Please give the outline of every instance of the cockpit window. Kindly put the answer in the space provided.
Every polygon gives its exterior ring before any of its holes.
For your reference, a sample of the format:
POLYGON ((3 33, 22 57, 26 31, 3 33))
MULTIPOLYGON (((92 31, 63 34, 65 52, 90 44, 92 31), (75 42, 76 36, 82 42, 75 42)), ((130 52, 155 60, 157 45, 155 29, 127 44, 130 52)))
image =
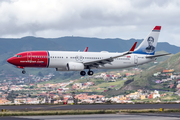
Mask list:
POLYGON ((14 55, 14 57, 21 57, 21 55, 14 55))
POLYGON ((17 57, 21 57, 21 55, 17 55, 17 57))

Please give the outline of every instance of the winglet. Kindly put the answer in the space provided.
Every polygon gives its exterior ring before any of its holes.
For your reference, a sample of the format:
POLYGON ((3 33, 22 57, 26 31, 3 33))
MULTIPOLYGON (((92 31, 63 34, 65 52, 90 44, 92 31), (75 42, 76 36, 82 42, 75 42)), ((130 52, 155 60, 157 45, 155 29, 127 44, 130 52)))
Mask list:
POLYGON ((88 48, 87 46, 84 51, 85 52, 87 52, 88 48))
POLYGON ((133 52, 136 46, 137 42, 136 41, 130 50, 130 52, 133 52))
POLYGON ((129 49, 131 50, 124 53, 121 55, 119 55, 111 58, 116 58, 121 57, 126 55, 131 54, 134 52, 137 42, 135 42, 131 49, 129 49))

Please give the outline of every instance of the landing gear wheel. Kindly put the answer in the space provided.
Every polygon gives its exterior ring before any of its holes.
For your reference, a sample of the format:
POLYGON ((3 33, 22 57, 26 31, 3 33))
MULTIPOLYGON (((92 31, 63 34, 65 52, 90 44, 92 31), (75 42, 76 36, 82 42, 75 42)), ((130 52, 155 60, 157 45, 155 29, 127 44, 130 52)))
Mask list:
POLYGON ((88 75, 93 75, 93 71, 88 71, 88 75))
POLYGON ((80 74, 80 75, 85 76, 86 74, 86 72, 85 71, 81 71, 80 74))
POLYGON ((25 74, 27 72, 24 70, 23 69, 22 74, 25 74))

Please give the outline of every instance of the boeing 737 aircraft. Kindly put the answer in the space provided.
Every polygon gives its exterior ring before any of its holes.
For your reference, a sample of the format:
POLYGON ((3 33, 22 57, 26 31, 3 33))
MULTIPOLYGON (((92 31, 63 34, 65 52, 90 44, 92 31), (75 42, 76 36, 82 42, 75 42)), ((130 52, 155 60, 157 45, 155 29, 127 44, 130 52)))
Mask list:
POLYGON ((90 69, 117 69, 130 67, 140 65, 156 60, 156 58, 161 56, 168 55, 170 54, 165 54, 155 55, 155 51, 159 35, 161 28, 161 26, 155 26, 153 30, 150 33, 142 42, 138 47, 139 48, 135 49, 137 41, 129 51, 121 53, 110 53, 105 51, 99 52, 87 52, 87 47, 83 52, 77 51, 79 52, 63 51, 28 51, 19 53, 8 59, 7 62, 11 63, 19 68, 23 69, 22 73, 26 74, 25 67, 34 67, 51 68, 55 68, 57 72, 58 71, 81 71, 79 74, 83 76, 87 74, 86 73, 83 69, 88 69, 88 75, 93 75, 93 71, 90 69))

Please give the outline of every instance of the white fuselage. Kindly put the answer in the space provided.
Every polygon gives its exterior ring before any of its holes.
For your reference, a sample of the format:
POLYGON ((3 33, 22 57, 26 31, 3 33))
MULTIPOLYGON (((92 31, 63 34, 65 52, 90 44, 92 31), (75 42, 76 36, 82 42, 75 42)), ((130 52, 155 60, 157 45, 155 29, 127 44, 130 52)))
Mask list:
MULTIPOLYGON (((102 59, 109 58, 113 56, 117 56, 123 53, 118 53, 100 52, 79 52, 61 51, 48 51, 49 53, 49 68, 58 68, 65 71, 67 70, 66 67, 67 63, 69 62, 84 63, 93 61, 102 59)), ((98 69, 117 69, 129 67, 140 65, 145 63, 150 62, 155 60, 155 58, 151 59, 152 58, 146 58, 147 55, 139 54, 131 54, 121 57, 115 58, 114 61, 108 64, 102 65, 104 66, 99 66, 98 69)))

